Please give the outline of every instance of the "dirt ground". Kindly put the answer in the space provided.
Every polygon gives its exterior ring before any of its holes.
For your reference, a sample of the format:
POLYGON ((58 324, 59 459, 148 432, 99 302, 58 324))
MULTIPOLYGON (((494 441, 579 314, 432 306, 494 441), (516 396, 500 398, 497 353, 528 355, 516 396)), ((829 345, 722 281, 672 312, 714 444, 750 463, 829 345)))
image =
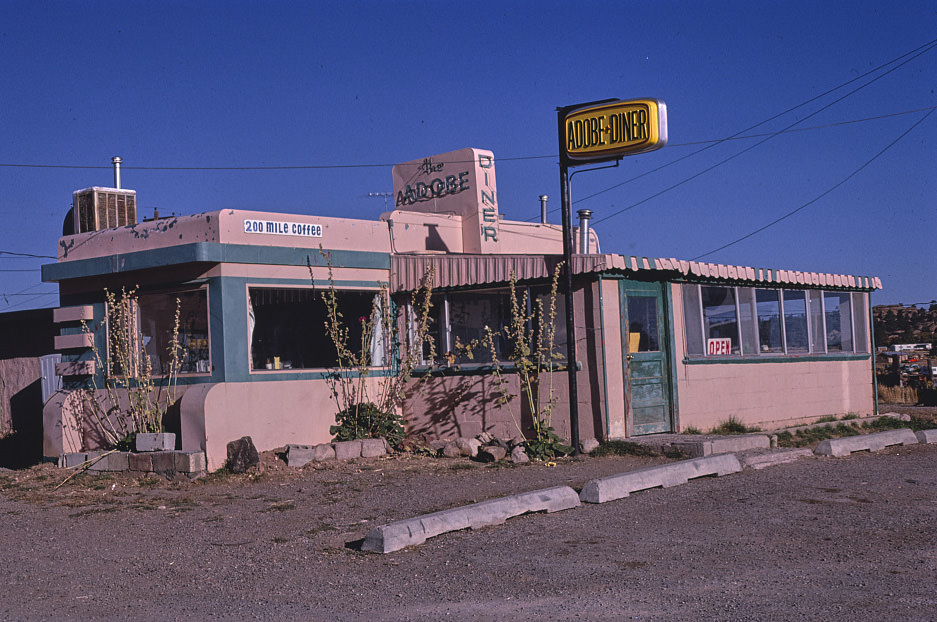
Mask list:
POLYGON ((677 488, 641 492, 625 500, 552 514, 518 517, 501 526, 440 536, 416 548, 385 555, 362 553, 356 547, 371 526, 503 495, 563 484, 578 488, 591 478, 669 462, 664 456, 584 457, 543 464, 509 466, 409 455, 289 468, 272 453, 265 453, 260 467, 245 475, 210 476, 195 482, 118 474, 82 474, 63 482, 70 472, 48 465, 0 473, 0 582, 0 618, 14 620, 234 619, 431 620, 445 618, 499 620, 520 616, 575 620, 672 620, 933 619, 937 561, 937 446, 916 446, 836 459, 809 459, 769 469, 695 481, 677 488))

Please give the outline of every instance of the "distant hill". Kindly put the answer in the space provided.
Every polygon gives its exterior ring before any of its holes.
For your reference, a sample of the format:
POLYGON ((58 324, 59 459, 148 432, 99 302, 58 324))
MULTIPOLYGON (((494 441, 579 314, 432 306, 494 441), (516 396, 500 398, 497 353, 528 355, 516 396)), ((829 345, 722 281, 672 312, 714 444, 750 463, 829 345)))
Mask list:
POLYGON ((928 309, 913 306, 895 305, 881 305, 873 307, 873 322, 876 347, 904 343, 934 343, 937 338, 937 303, 931 303, 928 309))

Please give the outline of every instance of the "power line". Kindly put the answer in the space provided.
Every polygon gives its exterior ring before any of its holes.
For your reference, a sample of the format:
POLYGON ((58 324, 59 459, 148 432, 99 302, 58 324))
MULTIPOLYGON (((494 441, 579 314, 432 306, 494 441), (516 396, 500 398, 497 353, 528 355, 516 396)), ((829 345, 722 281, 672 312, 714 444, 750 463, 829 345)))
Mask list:
POLYGON ((931 110, 899 136, 877 153, 870 159, 853 171, 843 179, 825 191, 793 210, 765 225, 722 246, 692 258, 691 261, 695 261, 701 258, 725 249, 753 236, 781 222, 820 200, 847 182, 906 136, 931 115, 935 110, 931 110))
MULTIPOLYGON (((831 107, 886 76, 925 53, 937 47, 937 39, 926 46, 922 46, 913 51, 921 50, 914 55, 888 70, 809 114, 803 118, 792 123, 778 131, 771 134, 754 144, 672 185, 637 202, 600 219, 596 220, 594 224, 598 224, 641 205, 701 176, 733 160, 750 151, 810 118, 831 107)), ((632 181, 640 176, 634 178, 592 194, 580 200, 586 200, 632 181)), ((702 149, 644 174, 658 170, 710 148, 715 145, 709 145, 702 149)), ((824 95, 831 93, 857 80, 853 79, 804 103, 809 103, 824 95)), ((865 76, 912 53, 907 53, 863 75, 865 76)), ((803 103, 775 116, 771 120, 803 105, 803 103)), ((736 134, 737 136, 752 129, 750 128, 736 134)), ((761 126, 765 121, 752 127, 761 126)))
POLYGON ((53 256, 33 254, 29 253, 14 252, 12 251, 0 250, 0 255, 12 255, 17 257, 26 258, 33 258, 54 259, 58 259, 53 256))

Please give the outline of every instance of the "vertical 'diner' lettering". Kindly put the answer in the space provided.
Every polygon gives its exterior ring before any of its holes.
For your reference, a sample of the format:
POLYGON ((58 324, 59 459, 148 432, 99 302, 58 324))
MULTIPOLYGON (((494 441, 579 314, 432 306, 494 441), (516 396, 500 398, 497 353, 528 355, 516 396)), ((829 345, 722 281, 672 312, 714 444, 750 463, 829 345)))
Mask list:
POLYGON ((481 233, 483 242, 498 242, 498 218, 496 192, 493 182, 494 170, 493 156, 478 154, 478 165, 481 176, 480 183, 481 215, 481 233), (488 175, 491 170, 491 176, 488 175))

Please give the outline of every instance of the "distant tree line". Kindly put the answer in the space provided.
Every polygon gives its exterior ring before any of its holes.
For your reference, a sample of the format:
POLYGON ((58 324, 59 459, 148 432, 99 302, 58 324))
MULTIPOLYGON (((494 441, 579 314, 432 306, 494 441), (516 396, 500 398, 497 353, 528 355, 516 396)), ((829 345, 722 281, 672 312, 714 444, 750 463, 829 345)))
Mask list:
POLYGON ((933 351, 937 352, 937 302, 932 301, 926 309, 918 306, 889 305, 877 306, 873 308, 873 324, 875 346, 886 346, 904 343, 931 343, 933 351))

